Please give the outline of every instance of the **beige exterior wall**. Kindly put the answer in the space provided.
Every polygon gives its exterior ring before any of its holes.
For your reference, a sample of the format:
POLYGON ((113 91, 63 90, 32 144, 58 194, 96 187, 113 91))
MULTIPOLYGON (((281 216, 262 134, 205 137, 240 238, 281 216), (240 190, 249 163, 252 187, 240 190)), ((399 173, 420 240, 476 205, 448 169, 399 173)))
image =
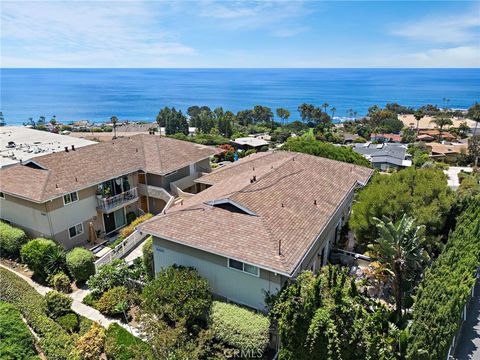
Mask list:
POLYGON ((163 239, 154 237, 154 256, 155 272, 159 272, 163 268, 176 264, 176 265, 189 266, 196 268, 200 275, 208 280, 213 293, 234 302, 240 303, 259 310, 265 310, 265 296, 267 292, 276 293, 280 290, 283 278, 281 276, 266 270, 260 269, 259 276, 254 276, 228 267, 228 258, 186 246, 163 239))

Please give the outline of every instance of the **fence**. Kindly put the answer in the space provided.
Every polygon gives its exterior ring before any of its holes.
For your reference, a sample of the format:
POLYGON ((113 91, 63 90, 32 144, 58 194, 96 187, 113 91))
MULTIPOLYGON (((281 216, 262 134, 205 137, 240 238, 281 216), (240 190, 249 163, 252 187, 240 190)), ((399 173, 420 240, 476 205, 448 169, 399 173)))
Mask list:
POLYGON ((126 238, 119 244, 113 249, 109 252, 96 261, 95 262, 95 267, 97 271, 100 267, 113 261, 113 260, 122 258, 125 255, 144 239, 149 234, 141 234, 139 231, 135 230, 131 235, 126 238))

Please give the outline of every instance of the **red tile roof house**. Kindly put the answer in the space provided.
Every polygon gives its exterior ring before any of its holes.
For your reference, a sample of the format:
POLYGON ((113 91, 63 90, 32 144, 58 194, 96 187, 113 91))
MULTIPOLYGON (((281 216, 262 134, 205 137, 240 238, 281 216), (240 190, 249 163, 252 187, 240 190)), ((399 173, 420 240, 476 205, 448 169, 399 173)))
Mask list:
POLYGON ((98 233, 102 236, 114 233, 126 224, 126 214, 132 212, 138 215, 144 212, 158 213, 162 211, 168 202, 173 200, 176 191, 186 190, 195 193, 200 186, 192 181, 202 173, 211 171, 209 157, 218 152, 215 148, 153 135, 144 134, 86 146, 37 157, 32 160, 0 170, 0 218, 26 230, 30 236, 40 236, 53 239, 63 244, 67 249, 86 244, 92 232, 98 233))
POLYGON ((260 310, 265 310, 265 296, 267 292, 276 293, 288 279, 294 277, 301 271, 307 269, 315 271, 326 262, 329 252, 338 238, 340 229, 349 216, 355 189, 367 183, 373 170, 363 167, 304 154, 276 151, 252 155, 198 178, 196 182, 205 186, 205 190, 178 204, 137 227, 139 232, 153 235, 154 263, 156 272, 173 264, 195 267, 202 276, 208 279, 213 292, 222 298, 260 310))

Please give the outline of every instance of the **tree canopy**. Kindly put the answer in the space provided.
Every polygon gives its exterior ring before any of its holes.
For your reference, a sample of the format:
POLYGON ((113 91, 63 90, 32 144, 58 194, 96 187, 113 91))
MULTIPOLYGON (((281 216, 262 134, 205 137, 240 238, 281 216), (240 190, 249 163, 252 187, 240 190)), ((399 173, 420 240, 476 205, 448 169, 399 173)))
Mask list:
POLYGON ((332 144, 316 140, 313 135, 305 135, 300 137, 290 138, 286 141, 282 149, 285 150, 309 154, 317 156, 345 162, 367 167, 371 167, 371 163, 365 158, 348 147, 341 147, 332 145, 332 144))
POLYGON ((367 245, 374 242, 378 235, 378 231, 374 218, 385 216, 396 222, 405 214, 416 219, 416 225, 426 225, 427 242, 425 246, 427 250, 436 252, 440 250, 441 244, 437 237, 444 234, 444 228, 448 214, 455 198, 452 190, 448 187, 446 175, 439 169, 416 169, 412 167, 389 175, 376 174, 367 186, 360 191, 352 208, 352 214, 350 220, 350 227, 354 231, 357 241, 356 247, 360 251, 364 251, 367 245))

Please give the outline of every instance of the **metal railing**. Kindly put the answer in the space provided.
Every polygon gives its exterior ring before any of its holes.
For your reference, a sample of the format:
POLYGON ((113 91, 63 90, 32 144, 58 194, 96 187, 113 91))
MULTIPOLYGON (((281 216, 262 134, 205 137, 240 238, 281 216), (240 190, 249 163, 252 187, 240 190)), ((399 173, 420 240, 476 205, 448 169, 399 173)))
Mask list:
POLYGON ((95 268, 98 272, 99 267, 109 263, 116 259, 120 259, 125 255, 144 239, 149 235, 147 234, 142 234, 136 230, 135 231, 109 252, 103 256, 99 259, 95 261, 95 268))
POLYGON ((127 202, 134 200, 138 197, 137 188, 135 187, 129 190, 117 195, 111 197, 105 198, 97 198, 97 208, 103 211, 108 211, 127 202))

